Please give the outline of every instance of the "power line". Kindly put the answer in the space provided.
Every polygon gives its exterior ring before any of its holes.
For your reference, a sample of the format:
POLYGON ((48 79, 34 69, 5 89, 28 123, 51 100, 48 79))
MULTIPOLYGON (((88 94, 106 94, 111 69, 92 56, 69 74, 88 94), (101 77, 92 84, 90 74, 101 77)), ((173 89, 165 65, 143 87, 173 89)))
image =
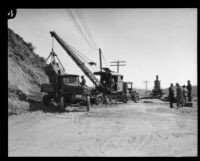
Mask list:
MULTIPOLYGON (((82 17, 78 11, 79 10, 73 10, 67 9, 67 12, 70 17, 72 21, 75 26, 75 28, 82 36, 86 41, 91 48, 91 49, 95 49, 96 52, 97 47, 96 43, 95 43, 91 33, 87 24, 86 21, 83 21, 82 17), (82 25, 79 24, 81 23, 82 25), (82 28, 83 26, 83 30, 82 28)), ((92 67, 94 66, 91 66, 90 62, 94 64, 97 64, 95 63, 89 58, 81 53, 81 52, 74 48, 70 45, 71 49, 72 50, 83 60, 89 64, 90 64, 91 68, 92 67)))
POLYGON ((78 22, 75 16, 71 10, 67 10, 69 14, 69 15, 74 23, 76 27, 79 32, 83 37, 91 48, 94 49, 95 49, 93 45, 91 45, 90 40, 89 42, 88 38, 83 31, 78 22))
MULTIPOLYGON (((84 19, 83 24, 84 24, 86 25, 84 25, 88 34, 88 35, 93 43, 97 51, 98 51, 98 48, 95 41, 94 40, 92 33, 93 32, 91 32, 85 17, 84 16, 83 12, 81 15, 82 15, 83 19, 84 19), (84 23, 84 22, 85 22, 86 23, 84 23)), ((78 12, 79 17, 81 18, 80 14, 78 12)))
POLYGON ((67 10, 66 10, 74 25, 77 32, 79 32, 86 41, 90 47, 90 49, 92 49, 94 48, 90 46, 92 45, 89 43, 88 42, 88 41, 80 26, 76 20, 72 12, 73 11, 67 10))
MULTIPOLYGON (((85 35, 82 30, 76 19, 73 13, 71 10, 67 10, 69 16, 69 15, 72 21, 73 21, 73 23, 74 24, 77 30, 85 39, 88 39, 85 37, 85 35)), ((86 41, 88 41, 86 40, 86 41)))
POLYGON ((75 26, 76 31, 80 33, 80 32, 77 26, 74 21, 73 16, 72 18, 71 13, 68 9, 67 11, 66 9, 67 13, 72 21, 74 26, 75 26))
POLYGON ((83 13, 80 14, 79 12, 81 11, 76 9, 75 10, 74 9, 75 13, 79 19, 82 23, 85 30, 87 34, 87 35, 90 39, 97 51, 98 49, 98 48, 94 40, 91 32, 90 31, 89 27, 87 23, 86 18, 85 18, 83 13))

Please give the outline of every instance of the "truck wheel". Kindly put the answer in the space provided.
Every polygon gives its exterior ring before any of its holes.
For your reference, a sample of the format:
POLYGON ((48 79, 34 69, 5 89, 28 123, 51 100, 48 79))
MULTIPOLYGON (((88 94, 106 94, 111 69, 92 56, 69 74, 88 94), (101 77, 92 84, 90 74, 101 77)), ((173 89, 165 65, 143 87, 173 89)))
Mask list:
POLYGON ((65 110, 65 100, 63 96, 61 96, 60 101, 60 107, 62 112, 66 111, 65 110))
POLYGON ((127 103, 128 99, 126 98, 124 98, 123 101, 125 103, 127 103))
POLYGON ((138 96, 134 96, 134 102, 137 103, 139 102, 139 97, 138 96))
POLYGON ((90 109, 90 96, 88 96, 86 97, 86 101, 87 111, 91 110, 90 109))
POLYGON ((48 95, 44 95, 43 98, 43 103, 46 107, 47 106, 50 104, 50 97, 48 95))

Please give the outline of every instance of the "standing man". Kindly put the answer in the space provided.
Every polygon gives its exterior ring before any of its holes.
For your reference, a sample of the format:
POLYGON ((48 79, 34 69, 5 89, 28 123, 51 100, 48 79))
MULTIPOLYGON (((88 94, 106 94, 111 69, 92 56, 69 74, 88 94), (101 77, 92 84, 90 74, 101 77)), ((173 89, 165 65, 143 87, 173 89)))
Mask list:
POLYGON ((190 84, 190 80, 188 80, 187 88, 188 92, 188 102, 191 102, 192 100, 191 92, 192 90, 192 85, 190 84))
POLYGON ((82 80, 80 84, 82 85, 80 86, 84 86, 86 83, 86 82, 83 75, 81 77, 82 80))
POLYGON ((188 90, 187 90, 185 85, 183 85, 183 106, 185 106, 187 102, 187 96, 188 90))
POLYGON ((174 94, 173 83, 171 83, 171 86, 169 88, 169 98, 170 104, 170 108, 173 108, 174 94))
POLYGON ((182 91, 180 86, 177 82, 176 84, 176 88, 177 86, 176 91, 177 105, 177 109, 180 108, 182 101, 182 91))

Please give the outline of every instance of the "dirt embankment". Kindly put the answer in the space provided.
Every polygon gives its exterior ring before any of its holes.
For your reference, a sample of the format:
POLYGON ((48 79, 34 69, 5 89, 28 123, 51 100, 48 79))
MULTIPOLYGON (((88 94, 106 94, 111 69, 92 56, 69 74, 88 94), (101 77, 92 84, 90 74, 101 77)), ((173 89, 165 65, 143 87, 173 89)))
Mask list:
POLYGON ((44 71, 45 60, 41 57, 34 53, 34 46, 30 43, 25 42, 19 35, 15 34, 12 30, 8 28, 8 114, 18 114, 24 111, 26 111, 30 109, 30 104, 31 104, 30 100, 36 100, 41 98, 40 88, 40 84, 47 82, 48 82, 48 78, 44 71))

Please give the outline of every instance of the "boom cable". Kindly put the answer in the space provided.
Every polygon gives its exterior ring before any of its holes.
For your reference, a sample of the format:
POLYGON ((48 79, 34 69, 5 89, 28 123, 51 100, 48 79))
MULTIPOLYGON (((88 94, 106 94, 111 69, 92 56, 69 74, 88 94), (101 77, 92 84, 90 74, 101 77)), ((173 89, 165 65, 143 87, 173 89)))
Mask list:
POLYGON ((88 61, 85 62, 89 62, 88 63, 93 61, 88 57, 83 54, 78 50, 76 49, 72 46, 68 44, 75 52, 76 50, 76 53, 82 57, 84 57, 84 59, 88 61))
MULTIPOLYGON (((88 63, 88 61, 82 57, 85 55, 82 54, 81 53, 81 52, 76 49, 68 43, 63 40, 64 42, 68 47, 68 48, 70 51, 71 52, 77 54, 75 55, 80 57, 79 58, 81 57, 82 59, 83 60, 88 63), (83 56, 81 56, 81 55, 82 55, 83 56)), ((95 69, 91 66, 90 66, 94 72, 95 71, 97 70, 95 69)), ((85 56, 85 57, 86 57, 87 56, 85 56)), ((88 57, 88 59, 89 59, 89 58, 88 57)))
POLYGON ((97 51, 98 49, 98 48, 96 44, 90 31, 89 27, 87 23, 86 18, 85 18, 83 13, 80 14, 79 12, 81 11, 76 9, 75 10, 74 9, 75 13, 79 19, 82 23, 85 30, 88 36, 96 49, 97 51))
MULTIPOLYGON (((66 10, 75 27, 75 28, 82 36, 86 41, 87 43, 91 48, 91 49, 95 50, 95 52, 99 50, 96 44, 90 31, 89 27, 85 18, 83 14, 84 13, 80 13, 81 11, 76 9, 72 10, 68 9, 66 10), (82 25, 79 24, 81 23, 82 25), (83 30, 84 28, 84 32, 83 30)), ((68 45, 72 51, 76 53, 80 58, 89 64, 90 64, 89 61, 92 62, 94 62, 91 59, 84 55, 79 51, 70 45, 68 43, 68 45)), ((107 66, 108 66, 107 62, 103 54, 102 53, 102 57, 107 66)), ((90 67, 94 67, 92 66, 90 65, 90 67)), ((65 43, 67 44, 66 41, 65 43)), ((97 68, 96 65, 95 67, 97 68)))
POLYGON ((91 48, 94 49, 96 48, 92 45, 91 44, 87 37, 84 33, 77 20, 76 19, 76 18, 71 10, 67 10, 69 14, 69 15, 74 23, 76 27, 79 32, 83 37, 91 48))
MULTIPOLYGON (((80 28, 79 29, 74 19, 74 17, 72 16, 72 13, 69 10, 66 10, 71 20, 71 19, 74 25, 77 32, 81 33, 82 36, 84 37, 84 35, 80 32, 80 28)), ((85 38, 84 38, 85 39, 85 38)), ((91 46, 90 47, 91 47, 91 46)), ((91 49, 91 48, 90 49, 91 49)))

